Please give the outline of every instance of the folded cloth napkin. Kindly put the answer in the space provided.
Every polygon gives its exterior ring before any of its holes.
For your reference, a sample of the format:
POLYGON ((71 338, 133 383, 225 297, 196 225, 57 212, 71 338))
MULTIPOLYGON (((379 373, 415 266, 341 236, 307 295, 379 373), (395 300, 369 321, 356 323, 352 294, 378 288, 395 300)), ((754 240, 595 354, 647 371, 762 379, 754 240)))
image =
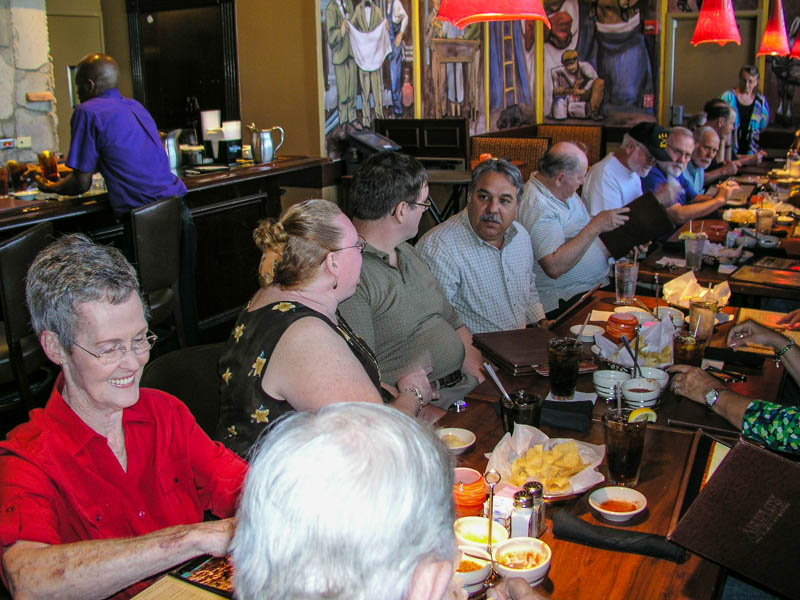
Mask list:
POLYGON ((562 509, 553 515, 553 532, 556 537, 567 540, 609 550, 636 553, 670 560, 680 564, 686 560, 686 550, 668 541, 663 537, 656 535, 592 525, 584 521, 566 510, 562 509))
POLYGON ((551 401, 545 400, 542 407, 540 423, 551 427, 569 429, 584 432, 589 429, 591 422, 593 407, 592 401, 579 401, 569 402, 551 401))

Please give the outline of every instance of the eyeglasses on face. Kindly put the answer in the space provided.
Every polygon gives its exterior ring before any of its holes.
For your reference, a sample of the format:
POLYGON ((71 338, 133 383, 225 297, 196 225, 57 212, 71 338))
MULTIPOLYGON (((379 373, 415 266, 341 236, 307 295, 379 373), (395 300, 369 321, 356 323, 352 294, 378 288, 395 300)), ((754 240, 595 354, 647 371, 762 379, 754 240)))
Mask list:
POLYGON ((127 352, 133 352, 134 354, 141 355, 148 353, 156 343, 158 336, 152 332, 148 332, 144 337, 134 339, 129 348, 121 344, 98 352, 94 352, 76 343, 72 344, 95 358, 103 364, 113 364, 121 361, 124 356, 127 352))
POLYGON ((359 236, 357 242, 353 245, 335 249, 331 250, 331 252, 336 252, 352 248, 358 248, 362 254, 367 244, 366 240, 363 237, 359 236))
POLYGON ((667 148, 669 152, 673 157, 674 160, 687 160, 692 156, 692 152, 683 151, 677 148, 672 145, 668 144, 667 148))
MULTIPOLYGON (((412 205, 419 206, 423 207, 423 210, 427 210, 431 208, 433 200, 429 194, 425 202, 405 201, 406 204, 412 205)), ((391 214, 394 216, 396 213, 398 204, 394 208, 391 214)))

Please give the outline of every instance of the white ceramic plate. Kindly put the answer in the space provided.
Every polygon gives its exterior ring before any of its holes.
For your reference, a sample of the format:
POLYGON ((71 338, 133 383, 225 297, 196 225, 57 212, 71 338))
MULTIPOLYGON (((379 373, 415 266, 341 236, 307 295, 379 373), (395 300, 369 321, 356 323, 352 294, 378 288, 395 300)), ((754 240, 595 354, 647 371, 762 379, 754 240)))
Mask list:
POLYGON ((615 308, 614 311, 616 313, 626 313, 634 315, 640 323, 656 320, 652 313, 641 308, 632 306, 621 306, 615 308))
MULTIPOLYGON (((595 333, 602 334, 604 331, 602 327, 587 324, 581 336, 580 341, 585 342, 592 342, 594 338, 595 333)), ((575 336, 579 335, 582 325, 575 325, 570 328, 570 332, 575 336)))

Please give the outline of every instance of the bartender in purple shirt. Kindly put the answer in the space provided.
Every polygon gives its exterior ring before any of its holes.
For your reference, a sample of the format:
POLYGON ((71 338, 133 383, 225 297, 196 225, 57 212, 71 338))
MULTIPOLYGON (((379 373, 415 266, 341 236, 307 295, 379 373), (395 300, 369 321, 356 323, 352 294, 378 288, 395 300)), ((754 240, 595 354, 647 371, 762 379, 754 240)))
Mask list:
POLYGON ((168 197, 185 195, 186 187, 178 177, 172 173, 154 121, 145 108, 135 100, 122 97, 117 87, 119 69, 115 59, 101 54, 91 54, 79 62, 75 79, 80 103, 74 110, 71 120, 71 141, 66 165, 74 171, 54 184, 37 177, 39 188, 45 191, 68 195, 80 194, 90 189, 93 173, 99 171, 105 180, 112 209, 117 217, 124 217, 134 208, 168 197))
MULTIPOLYGON (((90 188, 93 173, 99 171, 105 179, 110 204, 115 216, 124 223, 125 251, 132 260, 132 241, 126 219, 132 209, 169 197, 183 197, 187 190, 182 180, 170 171, 168 160, 153 118, 139 102, 122 96, 117 88, 119 68, 113 57, 101 54, 90 54, 78 63, 75 79, 80 104, 75 108, 71 120, 71 141, 66 165, 73 171, 55 183, 36 176, 40 190, 66 195, 79 195, 90 188)), ((196 240, 196 229, 188 208, 181 202, 181 260, 180 283, 181 308, 188 344, 196 343, 197 323, 194 301, 194 283, 196 240)))

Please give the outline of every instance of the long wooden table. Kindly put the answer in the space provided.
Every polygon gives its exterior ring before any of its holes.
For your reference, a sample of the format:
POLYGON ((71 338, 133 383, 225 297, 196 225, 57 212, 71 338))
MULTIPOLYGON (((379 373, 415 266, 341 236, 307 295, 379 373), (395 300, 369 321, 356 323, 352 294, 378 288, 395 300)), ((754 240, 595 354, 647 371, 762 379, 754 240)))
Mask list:
MULTIPOLYGON (((651 599, 656 598, 713 598, 719 589, 721 570, 717 565, 690 553, 686 563, 677 564, 667 560, 599 549, 554 538, 549 517, 547 532, 542 538, 553 549, 553 559, 548 578, 537 590, 551 598, 651 599)), ((738 436, 738 432, 724 420, 698 404, 665 391, 657 408, 658 422, 649 426, 640 481, 637 487, 648 499, 648 510, 624 526, 610 524, 595 516, 588 505, 588 492, 576 499, 548 506, 549 516, 559 510, 568 510, 591 524, 665 535, 678 499, 680 481, 687 464, 694 426, 678 425, 674 421, 694 424, 738 436)), ((499 400, 499 393, 491 382, 485 382, 467 396, 468 406, 463 413, 450 413, 440 420, 440 426, 462 427, 473 431, 477 436, 476 446, 458 458, 459 465, 472 467, 482 472, 487 462, 485 455, 491 451, 503 435, 502 423, 493 405, 499 400)), ((768 359, 761 371, 749 373, 747 381, 729 387, 743 394, 765 398, 777 398, 783 381, 783 370, 768 359)), ((603 444, 601 416, 610 406, 599 398, 595 405, 591 427, 586 433, 543 426, 542 430, 551 437, 565 437, 597 444, 603 444)), ((614 309, 614 294, 599 292, 556 329, 556 333, 565 334, 570 326, 582 323, 587 312, 593 309, 607 311, 614 309)), ((514 377, 499 371, 498 375, 509 392, 524 388, 546 396, 550 385, 547 378, 538 376, 514 377)), ((710 345, 722 347, 729 329, 735 321, 736 308, 725 308, 735 317, 731 322, 718 326, 710 345)), ((577 390, 589 392, 593 390, 591 374, 579 376, 577 390)), ((655 298, 639 298, 650 307, 654 306, 655 298)), ((599 470, 607 476, 604 463, 599 470)))

